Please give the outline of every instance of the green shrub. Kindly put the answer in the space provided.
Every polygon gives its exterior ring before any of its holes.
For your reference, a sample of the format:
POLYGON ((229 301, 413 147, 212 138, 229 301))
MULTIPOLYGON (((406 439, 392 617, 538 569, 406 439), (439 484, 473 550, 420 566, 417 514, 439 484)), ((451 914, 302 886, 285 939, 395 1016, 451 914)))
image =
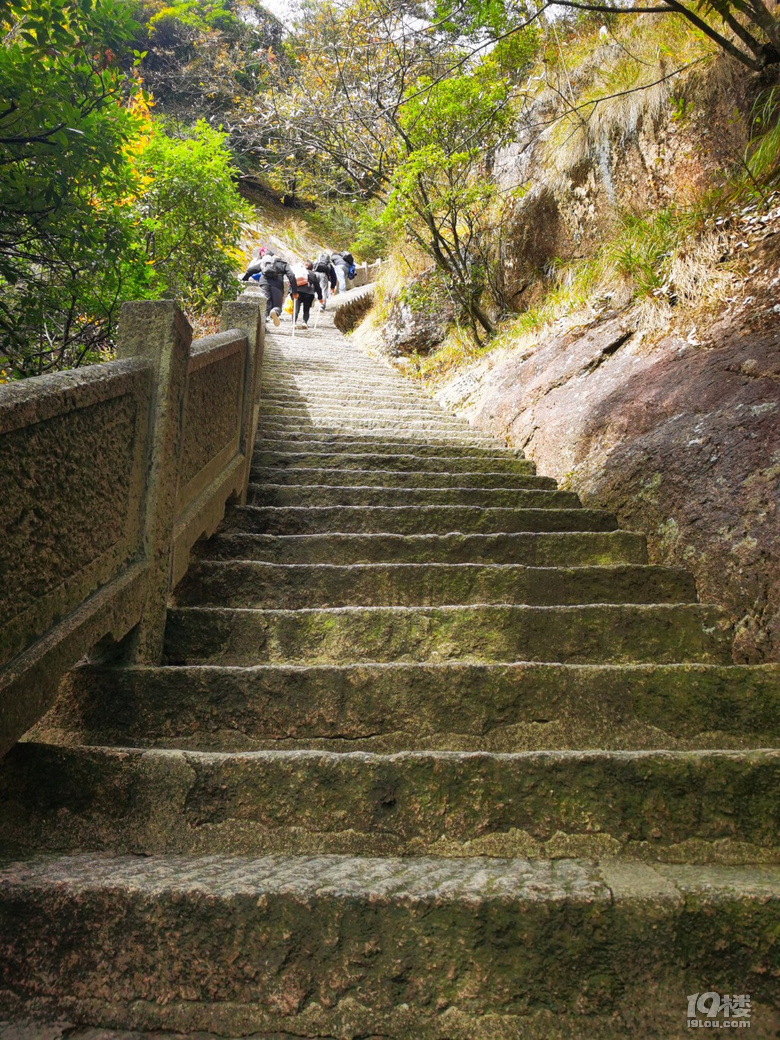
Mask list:
POLYGON ((138 231, 143 244, 146 266, 153 270, 148 284, 152 295, 172 295, 185 307, 200 311, 217 305, 235 287, 235 271, 242 261, 236 247, 242 222, 251 219, 252 211, 241 199, 234 182, 235 171, 224 134, 212 128, 202 119, 183 137, 169 137, 164 126, 157 125, 136 161, 136 166, 143 179, 144 187, 136 203, 139 220, 138 231))

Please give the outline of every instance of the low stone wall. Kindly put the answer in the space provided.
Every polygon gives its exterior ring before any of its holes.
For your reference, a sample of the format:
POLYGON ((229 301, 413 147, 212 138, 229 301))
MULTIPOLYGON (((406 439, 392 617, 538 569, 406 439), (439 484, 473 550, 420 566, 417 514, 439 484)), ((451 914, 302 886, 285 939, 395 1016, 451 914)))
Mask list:
POLYGON ((225 306, 222 333, 194 342, 186 318, 170 301, 125 304, 121 319, 117 361, 0 387, 0 524, 4 532, 0 554, 0 756, 51 706, 61 676, 103 639, 127 640, 124 649, 128 659, 152 664, 160 661, 168 593, 186 571, 191 547, 198 538, 211 533, 223 517, 227 501, 245 497, 258 411, 263 329, 260 301, 243 299, 225 306))
POLYGON ((342 333, 348 333, 359 324, 371 308, 374 297, 374 284, 368 284, 355 291, 350 292, 348 297, 340 295, 334 298, 333 305, 335 309, 334 318, 334 324, 342 333))

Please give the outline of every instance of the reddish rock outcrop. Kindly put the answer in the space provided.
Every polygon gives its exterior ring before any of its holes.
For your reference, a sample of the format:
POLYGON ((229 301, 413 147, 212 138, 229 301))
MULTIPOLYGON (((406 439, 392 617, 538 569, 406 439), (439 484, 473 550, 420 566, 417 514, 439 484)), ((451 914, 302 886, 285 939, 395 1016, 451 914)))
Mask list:
POLYGON ((701 600, 725 605, 735 625, 735 659, 750 662, 780 660, 780 320, 764 297, 749 313, 742 309, 710 326, 705 342, 693 345, 675 334, 649 346, 632 329, 629 315, 608 317, 592 327, 549 339, 530 354, 512 354, 459 380, 461 400, 475 425, 506 437, 536 461, 540 472, 554 476, 580 493, 586 506, 615 510, 622 526, 647 533, 652 561, 685 565, 695 573, 701 600))

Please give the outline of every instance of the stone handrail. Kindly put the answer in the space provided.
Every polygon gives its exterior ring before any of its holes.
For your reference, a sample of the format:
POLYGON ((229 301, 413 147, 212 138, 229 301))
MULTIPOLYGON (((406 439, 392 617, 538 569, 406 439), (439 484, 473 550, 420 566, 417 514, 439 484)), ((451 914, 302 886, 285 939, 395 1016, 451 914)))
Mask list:
POLYGON ((244 501, 258 416, 264 323, 260 301, 244 298, 223 308, 222 333, 194 341, 188 321, 172 302, 136 302, 123 305, 116 361, 0 386, 0 526, 4 533, 0 546, 0 756, 50 708, 63 674, 101 643, 118 647, 125 660, 158 664, 161 656, 169 591, 186 572, 193 543, 216 528, 230 500, 244 501))
POLYGON ((364 262, 357 266, 355 278, 348 281, 348 288, 357 288, 375 282, 382 268, 388 262, 378 259, 371 264, 364 262))

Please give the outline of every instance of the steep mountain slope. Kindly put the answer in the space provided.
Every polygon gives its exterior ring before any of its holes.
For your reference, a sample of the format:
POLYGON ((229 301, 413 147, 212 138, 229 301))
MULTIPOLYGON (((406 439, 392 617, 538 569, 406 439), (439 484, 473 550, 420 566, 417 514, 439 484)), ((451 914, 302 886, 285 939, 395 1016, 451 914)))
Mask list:
POLYGON ((742 662, 780 658, 780 535, 776 505, 780 497, 780 350, 780 197, 727 199, 744 173, 745 148, 772 81, 765 76, 747 76, 668 21, 651 16, 638 19, 633 38, 610 39, 606 31, 582 42, 560 81, 574 108, 556 121, 555 91, 542 91, 519 125, 516 141, 494 155, 491 173, 507 201, 494 241, 502 292, 519 312, 486 348, 476 348, 459 333, 446 334, 446 306, 432 306, 424 281, 386 289, 360 337, 481 429, 505 438, 594 507, 614 510, 623 525, 647 535, 651 560, 691 567, 703 596, 724 606, 736 628, 735 655, 742 662))
MULTIPOLYGON (((724 605, 736 627, 735 656, 738 661, 771 661, 780 658, 780 423, 780 323, 777 312, 780 252, 773 236, 746 253, 760 268, 737 287, 733 303, 695 328, 672 329, 658 339, 642 336, 637 308, 605 314, 589 325, 552 334, 531 351, 509 349, 491 354, 444 382, 436 398, 468 416, 475 426, 505 437, 566 486, 578 491, 586 505, 615 511, 622 526, 646 533, 652 562, 685 565, 694 572, 702 598, 724 605)), ((780 227, 778 210, 769 233, 780 227)))

